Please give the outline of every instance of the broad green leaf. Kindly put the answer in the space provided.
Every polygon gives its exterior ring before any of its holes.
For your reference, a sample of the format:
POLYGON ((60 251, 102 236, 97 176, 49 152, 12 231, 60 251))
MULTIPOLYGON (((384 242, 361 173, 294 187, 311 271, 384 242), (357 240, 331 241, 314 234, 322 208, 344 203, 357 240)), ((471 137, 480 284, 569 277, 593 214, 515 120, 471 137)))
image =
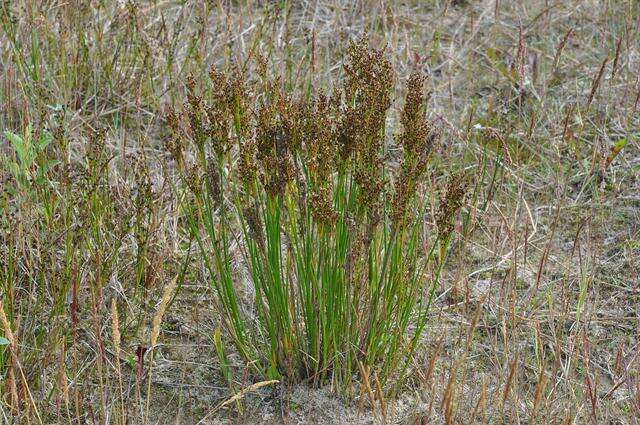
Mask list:
POLYGON ((10 341, 4 337, 1 337, 0 335, 0 346, 5 346, 10 344, 10 341))
POLYGON ((38 145, 39 150, 42 151, 53 141, 53 138, 51 134, 47 131, 43 131, 40 138, 38 145))
POLYGON ((23 178, 23 174, 18 164, 14 162, 8 162, 8 167, 11 173, 17 181, 23 178))
POLYGON ((23 166, 27 164, 29 155, 28 150, 28 146, 24 142, 21 136, 18 135, 9 131, 5 131, 4 134, 6 138, 10 141, 17 154, 19 159, 23 166))
POLYGON ((608 166, 621 152, 626 146, 628 143, 629 139, 628 138, 625 138, 618 140, 611 149, 609 154, 607 158, 606 165, 608 166))
POLYGON ((614 146, 614 149, 620 150, 624 148, 628 143, 628 138, 623 138, 616 142, 614 146))
POLYGON ((38 170, 38 178, 44 177, 51 169, 60 163, 60 161, 58 160, 50 160, 41 166, 38 170))

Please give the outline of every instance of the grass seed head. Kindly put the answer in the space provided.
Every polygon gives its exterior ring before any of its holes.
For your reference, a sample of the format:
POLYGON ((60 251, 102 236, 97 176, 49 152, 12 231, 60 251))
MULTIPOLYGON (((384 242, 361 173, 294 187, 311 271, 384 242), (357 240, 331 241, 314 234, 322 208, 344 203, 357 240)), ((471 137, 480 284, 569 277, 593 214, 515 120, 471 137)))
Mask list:
POLYGON ((187 185, 190 190, 197 198, 201 193, 202 182, 202 178, 200 168, 197 164, 193 164, 187 169, 187 173, 185 177, 185 181, 187 185))
POLYGON ((260 173, 263 186, 271 196, 277 196, 283 194, 289 181, 293 178, 294 174, 290 150, 292 137, 288 126, 283 122, 285 118, 282 105, 278 106, 279 95, 276 91, 274 100, 262 106, 259 111, 256 127, 256 139, 257 159, 261 168, 260 173))
POLYGON ((426 117, 425 106, 424 85, 425 77, 414 71, 407 81, 407 90, 404 107, 400 118, 403 130, 398 139, 403 149, 403 157, 399 176, 396 181, 393 202, 392 218, 395 226, 401 226, 404 222, 407 206, 415 194, 417 185, 425 171, 438 136, 438 134, 426 117))
POLYGON ((257 178, 258 172, 258 168, 256 160, 256 148, 254 139, 246 139, 241 145, 239 150, 238 171, 240 180, 245 188, 251 188, 257 178))
POLYGON ((431 132, 430 124, 425 117, 425 106, 424 85, 425 77, 416 72, 412 73, 407 82, 407 90, 404 108, 402 112, 400 120, 403 127, 403 132, 399 138, 404 150, 405 158, 413 159, 419 155, 421 151, 428 149, 430 140, 429 136, 431 132))
POLYGON ((316 220, 320 223, 327 224, 333 223, 337 219, 337 214, 333 207, 333 201, 331 189, 326 186, 322 186, 315 189, 311 194, 309 200, 311 208, 311 213, 316 220))
POLYGON ((321 92, 312 104, 305 104, 298 109, 303 111, 302 136, 308 160, 308 167, 311 172, 319 182, 326 182, 331 174, 336 169, 337 149, 338 147, 335 141, 334 123, 330 111, 329 99, 321 92))
POLYGON ((247 224, 251 238, 256 242, 259 248, 264 252, 265 244, 263 233, 263 226, 258 207, 257 203, 254 203, 247 207, 243 210, 243 214, 247 224))
POLYGON ((202 97, 197 95, 196 94, 196 84, 195 79, 191 74, 187 79, 187 101, 185 102, 184 109, 186 112, 193 140, 199 150, 203 150, 207 137, 207 130, 203 118, 202 103, 202 97))
POLYGON ((346 105, 343 112, 341 134, 343 149, 355 156, 355 169, 354 177, 361 190, 360 204, 371 211, 377 205, 385 183, 381 175, 382 162, 380 157, 384 141, 384 134, 387 112, 391 104, 391 93, 393 86, 393 73, 391 63, 385 56, 383 50, 370 49, 363 37, 360 41, 351 43, 348 50, 349 61, 344 67, 347 77, 343 88, 346 105))
POLYGON ((222 205, 223 195, 221 183, 221 178, 219 170, 216 163, 213 158, 209 158, 207 162, 206 179, 207 190, 209 191, 209 195, 214 201, 216 207, 220 207, 222 205))
POLYGON ((465 176, 461 173, 452 175, 448 183, 445 195, 441 200, 436 216, 436 221, 439 238, 443 241, 447 239, 454 230, 454 223, 455 217, 462 206, 465 198, 467 182, 465 176))

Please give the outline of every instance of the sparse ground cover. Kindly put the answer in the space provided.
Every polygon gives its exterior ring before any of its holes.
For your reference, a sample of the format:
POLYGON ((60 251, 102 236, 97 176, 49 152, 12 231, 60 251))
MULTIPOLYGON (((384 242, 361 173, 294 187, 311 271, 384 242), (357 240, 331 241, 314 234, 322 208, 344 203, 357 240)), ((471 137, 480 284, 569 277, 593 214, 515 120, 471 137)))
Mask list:
MULTIPOLYGON (((1 144, 0 251, 2 422, 17 423, 635 423, 640 419, 639 333, 640 179, 640 6, 634 1, 423 1, 176 2, 54 2, 19 0, 0 5, 0 116, 1 144), (311 119, 295 108, 259 108, 276 92, 312 102, 321 89, 328 95, 348 81, 349 43, 364 37, 373 48, 383 49, 394 77, 389 89, 389 110, 377 134, 390 193, 383 200, 377 247, 390 240, 392 210, 407 152, 405 106, 407 81, 413 72, 424 77, 427 121, 440 135, 408 213, 417 224, 421 249, 437 240, 439 213, 451 175, 467 176, 467 194, 458 213, 452 214, 453 232, 440 273, 426 251, 416 256, 424 282, 405 331, 411 337, 424 319, 424 329, 407 362, 387 357, 382 332, 368 339, 382 342, 386 355, 350 348, 364 337, 307 338, 313 319, 287 333, 284 325, 271 328, 254 301, 260 290, 250 264, 262 264, 256 237, 254 263, 242 254, 252 236, 240 237, 245 210, 234 216, 229 244, 216 246, 214 233, 222 221, 219 211, 192 208, 217 201, 203 179, 199 195, 192 190, 197 177, 204 178, 213 150, 199 159, 193 103, 216 101, 216 70, 234 82, 240 73, 250 89, 246 110, 250 119, 273 117, 250 129, 281 129, 298 112, 321 134, 322 124, 338 128, 335 111, 311 119), (206 262, 228 245, 228 276, 245 324, 257 331, 244 344, 265 354, 247 356, 229 324, 229 306, 220 301, 220 281, 227 268, 206 262), (397 373, 385 381, 380 364, 407 365, 407 379, 396 387, 397 373), (174 143, 182 130, 188 167, 181 167, 174 143), (434 299, 424 317, 421 304, 432 292, 434 299), (307 351, 333 353, 324 359, 307 351), (295 357, 295 372, 285 360, 295 357), (271 340, 277 348, 258 347, 271 340)), ((240 186, 225 186, 222 203, 232 208, 243 195, 270 206, 266 190, 256 197, 240 186)), ((212 162, 229 182, 241 153, 233 148, 212 162)), ((282 227, 295 217, 313 222, 317 219, 287 204, 282 227)), ((283 265, 280 278, 297 285, 301 278, 283 265)), ((295 261, 296 248, 283 247, 285 261, 295 261)), ((230 118, 232 142, 239 140, 237 122, 230 118)), ((384 311, 392 311, 400 297, 393 292, 384 311)), ((320 260, 297 256, 315 267, 329 267, 320 260)), ((330 315, 313 317, 327 330, 330 315)), ((309 186, 288 182, 313 194, 315 174, 309 186)), ((397 270, 392 282, 412 282, 397 270)), ((352 210, 353 218, 369 217, 365 210, 352 210)), ((314 206, 324 206, 319 189, 314 206)), ((279 317, 286 325, 291 307, 279 317)), ((392 320, 387 329, 405 329, 392 320)))

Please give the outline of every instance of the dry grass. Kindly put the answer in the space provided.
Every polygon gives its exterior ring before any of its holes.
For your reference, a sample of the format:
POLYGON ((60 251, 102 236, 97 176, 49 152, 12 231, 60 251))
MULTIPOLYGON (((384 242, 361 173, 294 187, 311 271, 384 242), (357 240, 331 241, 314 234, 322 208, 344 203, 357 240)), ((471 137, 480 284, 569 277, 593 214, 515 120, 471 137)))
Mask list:
MULTIPOLYGON (((640 8, 635 1, 503 1, 403 2, 318 0, 264 4, 257 2, 83 2, 19 0, 0 5, 0 128, 34 141, 34 160, 22 168, 9 139, 1 137, 0 152, 17 166, 1 165, 0 277, 6 344, 0 349, 2 420, 30 423, 195 423, 205 416, 207 421, 333 423, 384 421, 399 423, 637 423, 640 412, 639 348, 640 160, 638 142, 640 123, 640 8), (211 66, 227 70, 237 63, 253 76, 255 59, 264 56, 268 68, 282 74, 289 90, 329 89, 331 82, 342 78, 344 45, 367 31, 372 44, 385 47, 395 72, 403 79, 416 69, 427 76, 431 120, 444 127, 441 150, 427 177, 439 183, 453 170, 477 172, 485 155, 501 165, 485 209, 466 205, 473 232, 462 232, 464 223, 457 223, 460 243, 453 244, 423 340, 412 362, 411 377, 396 401, 383 399, 373 379, 357 401, 343 402, 322 389, 278 384, 263 387, 228 343, 220 366, 213 332, 221 324, 205 269, 198 259, 181 210, 179 179, 166 150, 168 106, 180 109, 188 74, 204 79, 211 66), (42 149, 36 147, 46 130, 52 140, 42 149)), ((397 128, 402 104, 393 104, 388 127, 397 128)), ((249 282, 239 282, 237 290, 250 300, 249 282)), ((425 221, 425 234, 435 233, 434 216, 425 221)), ((389 140, 390 157, 400 157, 394 141, 389 140)), ((436 208, 437 196, 427 201, 436 208)))

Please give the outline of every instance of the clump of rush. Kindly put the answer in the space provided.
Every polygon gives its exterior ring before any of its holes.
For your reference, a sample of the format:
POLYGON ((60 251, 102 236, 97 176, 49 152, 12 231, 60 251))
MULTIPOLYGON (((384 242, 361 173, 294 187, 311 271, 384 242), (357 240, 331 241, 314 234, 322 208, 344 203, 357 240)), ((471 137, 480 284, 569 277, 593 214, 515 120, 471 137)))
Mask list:
POLYGON ((284 90, 280 79, 269 75, 263 63, 259 81, 251 83, 237 67, 227 74, 212 70, 207 81, 187 80, 187 98, 181 112, 170 111, 167 120, 173 132, 166 145, 186 181, 183 208, 224 317, 228 337, 249 366, 265 378, 318 384, 331 383, 337 389, 352 395, 357 383, 373 382, 389 392, 407 375, 409 361, 428 323, 429 304, 453 233, 453 223, 463 204, 464 186, 459 178, 452 182, 442 199, 437 218, 437 236, 423 237, 427 192, 433 190, 424 177, 440 136, 437 127, 427 119, 423 76, 415 72, 407 79, 401 127, 395 139, 404 152, 399 168, 387 162, 386 122, 393 99, 395 76, 383 51, 371 49, 363 39, 349 45, 344 82, 329 95, 321 91, 301 99, 284 90), (243 297, 241 269, 248 270, 253 291, 250 301, 243 297))

